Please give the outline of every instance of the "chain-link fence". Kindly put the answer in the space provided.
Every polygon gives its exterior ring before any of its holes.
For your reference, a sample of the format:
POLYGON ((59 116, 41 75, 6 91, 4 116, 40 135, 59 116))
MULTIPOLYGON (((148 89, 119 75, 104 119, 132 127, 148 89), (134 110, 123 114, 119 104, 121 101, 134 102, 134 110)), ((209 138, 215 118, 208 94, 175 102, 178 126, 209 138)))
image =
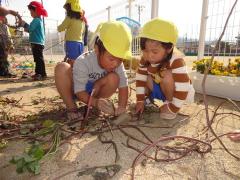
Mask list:
MULTIPOLYGON (((206 33, 205 44, 205 55, 210 55, 212 51, 213 45, 215 44, 219 37, 224 27, 225 22, 233 4, 236 0, 210 0, 208 6, 208 16, 206 33)), ((224 35, 216 53, 217 56, 239 56, 240 54, 240 4, 238 3, 233 11, 232 15, 230 18, 224 35)))
MULTIPOLYGON (((87 17, 89 23, 90 31, 94 32, 98 24, 103 21, 114 20, 121 17, 127 17, 136 21, 142 25, 146 22, 151 19, 151 0, 133 0, 129 4, 130 0, 126 0, 121 2, 111 5, 102 10, 92 14, 87 17)), ((223 26, 234 0, 208 0, 208 11, 206 23, 207 23, 204 51, 203 53, 206 57, 211 54, 212 47, 219 36, 223 28, 223 26)), ((237 4, 226 30, 226 32, 224 36, 217 52, 217 56, 239 56, 240 52, 240 46, 239 48, 240 38, 239 32, 240 24, 240 4, 237 4)), ((198 53, 199 40, 200 18, 193 24, 184 21, 185 25, 181 24, 173 18, 172 21, 177 25, 179 32, 179 37, 177 45, 178 48, 187 55, 192 55, 196 56, 198 53)), ((62 59, 64 55, 64 33, 57 33, 57 27, 60 22, 59 20, 46 18, 45 21, 45 26, 46 40, 44 53, 49 57, 60 55, 62 59)), ((23 37, 19 31, 18 34, 15 38, 15 43, 16 53, 27 55, 31 53, 28 41, 28 34, 23 33, 23 37)), ((134 36, 132 44, 132 49, 133 55, 139 55, 140 51, 139 40, 134 36)), ((24 16, 23 19, 29 23, 33 18, 24 16)), ((181 11, 188 11, 190 13, 188 5, 187 4, 183 6, 187 9, 181 9, 181 11)), ((160 6, 164 5, 163 2, 160 6)))

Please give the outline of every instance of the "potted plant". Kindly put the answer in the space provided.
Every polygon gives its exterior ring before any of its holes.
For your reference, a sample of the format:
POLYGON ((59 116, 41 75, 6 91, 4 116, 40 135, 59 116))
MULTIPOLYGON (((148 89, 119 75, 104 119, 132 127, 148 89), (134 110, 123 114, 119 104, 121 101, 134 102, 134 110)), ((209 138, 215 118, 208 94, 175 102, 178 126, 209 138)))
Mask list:
MULTIPOLYGON (((240 58, 236 58, 233 60, 229 59, 227 64, 225 64, 219 61, 213 61, 211 68, 207 77, 205 86, 206 88, 206 94, 219 97, 225 98, 229 98, 233 100, 240 101, 240 58)), ((203 60, 194 61, 193 70, 196 70, 191 73, 191 78, 196 92, 201 93, 202 93, 202 81, 204 74, 203 75, 205 68, 209 67, 209 63, 210 59, 201 59, 203 60)))

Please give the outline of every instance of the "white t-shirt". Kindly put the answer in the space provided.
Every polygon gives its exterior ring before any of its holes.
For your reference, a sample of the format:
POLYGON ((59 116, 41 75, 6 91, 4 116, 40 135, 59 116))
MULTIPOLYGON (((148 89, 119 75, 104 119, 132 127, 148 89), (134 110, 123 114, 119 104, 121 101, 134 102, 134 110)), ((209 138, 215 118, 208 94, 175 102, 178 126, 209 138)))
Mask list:
MULTIPOLYGON (((97 57, 94 51, 90 51, 92 52, 85 53, 78 57, 75 62, 73 68, 73 76, 74 88, 74 92, 75 94, 79 92, 87 90, 86 89, 86 85, 88 81, 93 82, 105 76, 107 73, 104 69, 99 66, 98 62, 97 57)), ((121 65, 115 69, 115 74, 116 72, 119 76, 120 82, 118 87, 120 88, 125 87, 129 84, 128 83, 127 77, 123 63, 121 63, 121 65)))

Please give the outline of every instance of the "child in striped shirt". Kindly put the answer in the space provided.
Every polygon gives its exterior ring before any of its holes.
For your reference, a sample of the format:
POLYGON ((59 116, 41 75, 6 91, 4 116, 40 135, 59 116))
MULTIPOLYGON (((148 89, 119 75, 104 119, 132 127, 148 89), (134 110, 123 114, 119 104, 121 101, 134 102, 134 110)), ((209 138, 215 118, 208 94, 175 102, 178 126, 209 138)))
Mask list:
POLYGON ((189 101, 193 102, 194 96, 195 91, 194 90, 187 72, 187 68, 183 58, 183 54, 174 47, 176 44, 178 36, 178 32, 176 27, 172 23, 162 19, 156 18, 146 23, 143 27, 140 33, 140 45, 142 52, 142 57, 140 61, 139 66, 136 77, 136 96, 137 100, 136 107, 136 113, 142 113, 144 109, 145 95, 149 95, 149 99, 159 99, 164 102, 160 109, 160 117, 164 119, 174 119, 177 113, 183 105, 185 101, 189 101))

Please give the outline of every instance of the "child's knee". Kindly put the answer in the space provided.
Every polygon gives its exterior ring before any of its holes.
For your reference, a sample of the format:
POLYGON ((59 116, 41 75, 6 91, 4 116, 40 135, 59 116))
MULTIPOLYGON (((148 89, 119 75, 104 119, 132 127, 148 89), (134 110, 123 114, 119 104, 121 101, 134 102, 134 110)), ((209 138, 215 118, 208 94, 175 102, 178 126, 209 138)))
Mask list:
POLYGON ((162 82, 163 84, 167 84, 171 83, 172 84, 174 80, 173 79, 172 72, 168 70, 165 71, 160 74, 163 76, 162 82))
POLYGON ((60 74, 66 74, 69 70, 71 68, 70 64, 69 64, 65 62, 61 62, 57 64, 55 68, 55 75, 60 74))
POLYGON ((108 84, 117 85, 118 87, 120 79, 118 74, 114 72, 110 72, 112 73, 108 73, 107 78, 107 82, 108 84))

